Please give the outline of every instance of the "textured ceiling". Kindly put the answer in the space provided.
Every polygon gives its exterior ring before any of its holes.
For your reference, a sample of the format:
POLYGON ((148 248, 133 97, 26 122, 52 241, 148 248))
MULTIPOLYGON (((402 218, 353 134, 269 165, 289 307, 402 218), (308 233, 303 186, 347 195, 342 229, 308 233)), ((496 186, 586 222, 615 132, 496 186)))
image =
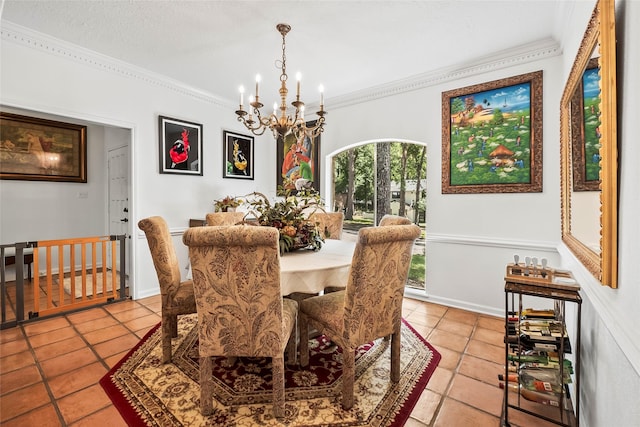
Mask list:
POLYGON ((281 37, 274 27, 281 21, 293 27, 287 38, 287 68, 291 92, 296 72, 302 72, 302 98, 308 103, 317 102, 317 88, 321 83, 325 86, 327 98, 344 95, 416 75, 462 65, 473 65, 474 61, 507 49, 548 39, 561 40, 562 18, 570 1, 566 0, 369 1, 158 1, 48 1, 4 0, 2 19, 126 62, 228 100, 237 100, 238 86, 243 85, 252 93, 255 74, 260 73, 263 79, 261 98, 269 106, 278 98, 279 71, 275 62, 281 58, 281 37))

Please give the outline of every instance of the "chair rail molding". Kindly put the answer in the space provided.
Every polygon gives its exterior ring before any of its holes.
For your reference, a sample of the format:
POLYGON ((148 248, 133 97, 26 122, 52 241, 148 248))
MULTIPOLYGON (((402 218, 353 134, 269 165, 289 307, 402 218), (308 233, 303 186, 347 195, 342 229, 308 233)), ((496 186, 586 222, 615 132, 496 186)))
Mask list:
POLYGON ((455 235, 447 234, 427 233, 426 238, 426 243, 438 243, 453 244, 469 246, 476 246, 500 248, 520 250, 525 249, 527 250, 557 253, 557 242, 545 241, 534 241, 510 239, 502 239, 485 236, 455 235))
POLYGON ((564 242, 560 242, 557 249, 564 268, 570 270, 581 286, 581 292, 586 296, 598 315, 602 324, 625 355, 636 372, 640 376, 640 333, 636 325, 623 317, 621 312, 616 306, 615 296, 608 287, 603 287, 599 281, 591 274, 564 242))

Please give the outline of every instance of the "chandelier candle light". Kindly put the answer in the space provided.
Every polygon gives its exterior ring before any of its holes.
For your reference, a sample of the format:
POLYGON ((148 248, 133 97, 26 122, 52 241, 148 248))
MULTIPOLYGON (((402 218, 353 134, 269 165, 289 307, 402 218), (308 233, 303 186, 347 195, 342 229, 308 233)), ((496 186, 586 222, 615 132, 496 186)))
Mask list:
POLYGON ((296 97, 292 104, 295 109, 295 113, 293 117, 287 114, 287 99, 288 90, 286 84, 288 77, 286 73, 285 36, 291 29, 290 25, 282 23, 275 26, 282 37, 282 55, 280 80, 282 85, 279 90, 281 102, 279 107, 280 113, 278 117, 278 103, 273 104, 273 113, 268 116, 263 116, 260 110, 264 105, 260 102, 259 91, 260 75, 256 75, 255 97, 250 95, 247 110, 244 109, 244 88, 240 86, 240 108, 235 112, 238 116, 238 121, 242 122, 254 135, 261 135, 269 128, 277 139, 291 133, 298 139, 307 136, 311 138, 318 136, 324 130, 325 116, 327 114, 324 110, 324 89, 320 85, 320 106, 316 114, 318 118, 313 125, 308 126, 304 119, 305 105, 300 99, 301 74, 297 73, 296 97))

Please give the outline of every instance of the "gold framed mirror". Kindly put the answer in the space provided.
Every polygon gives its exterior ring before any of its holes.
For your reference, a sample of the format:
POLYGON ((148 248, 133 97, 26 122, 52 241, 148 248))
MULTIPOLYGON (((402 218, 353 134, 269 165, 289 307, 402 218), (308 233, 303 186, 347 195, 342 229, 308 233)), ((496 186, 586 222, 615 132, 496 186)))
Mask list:
POLYGON ((616 83, 616 54, 614 0, 598 0, 584 35, 562 95, 560 113, 561 163, 561 186, 562 240, 591 273, 604 285, 617 288, 617 225, 618 193, 616 83), (575 140, 584 137, 584 132, 576 131, 575 120, 584 114, 577 114, 576 108, 585 108, 575 102, 578 90, 582 92, 582 79, 589 62, 597 58, 599 70, 599 101, 598 122, 599 148, 598 153, 600 185, 598 190, 584 193, 574 191, 573 174, 578 154, 573 152, 573 147, 585 142, 575 140))

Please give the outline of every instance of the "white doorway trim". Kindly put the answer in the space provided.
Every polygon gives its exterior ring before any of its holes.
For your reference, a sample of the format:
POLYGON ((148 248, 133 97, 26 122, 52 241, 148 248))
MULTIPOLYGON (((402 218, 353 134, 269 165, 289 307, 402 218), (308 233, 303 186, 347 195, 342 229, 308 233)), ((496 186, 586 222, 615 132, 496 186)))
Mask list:
MULTIPOLYGON (((136 191, 135 184, 136 180, 135 157, 135 131, 136 127, 135 123, 112 118, 87 114, 82 112, 63 110, 56 107, 39 105, 25 104, 23 101, 7 98, 2 99, 2 105, 8 108, 13 108, 66 118, 97 125, 99 126, 120 128, 130 132, 130 138, 127 144, 129 149, 129 195, 130 199, 129 208, 129 234, 134 235, 133 231, 136 215, 136 191)), ((130 293, 134 300, 138 297, 136 295, 135 278, 136 274, 135 259, 137 239, 131 238, 131 251, 129 279, 130 293)), ((108 224, 104 224, 105 230, 108 230, 108 224)), ((105 149, 103 152, 106 157, 107 153, 105 149)), ((107 206, 107 200, 104 205, 107 206)))

